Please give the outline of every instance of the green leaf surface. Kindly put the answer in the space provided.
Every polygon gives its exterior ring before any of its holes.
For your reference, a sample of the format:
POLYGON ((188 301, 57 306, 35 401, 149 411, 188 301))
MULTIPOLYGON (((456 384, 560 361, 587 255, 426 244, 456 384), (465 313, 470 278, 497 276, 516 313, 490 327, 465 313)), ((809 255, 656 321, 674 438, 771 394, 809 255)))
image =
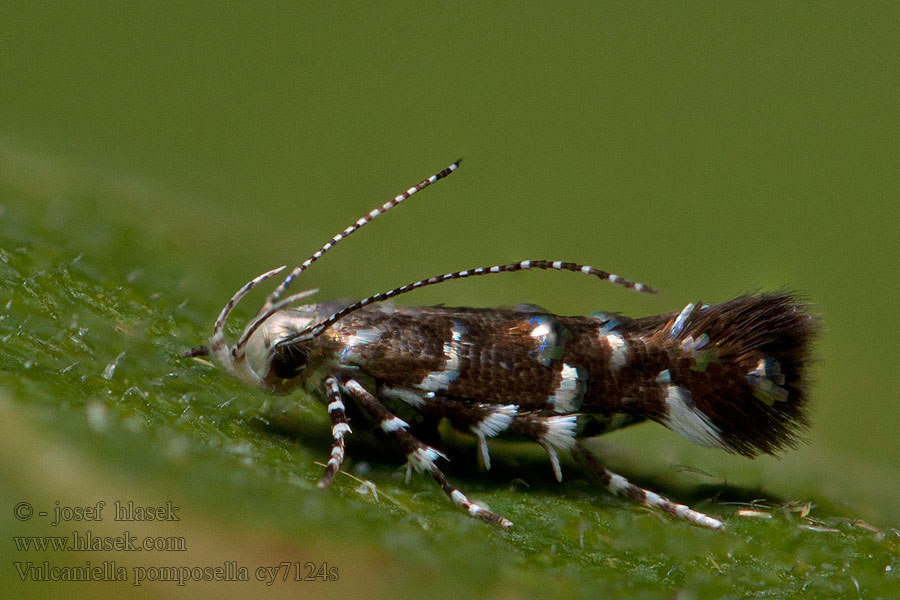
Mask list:
MULTIPOLYGON (((898 224, 898 14, 894 5, 731 6, 700 2, 666 7, 497 5, 474 8, 394 3, 360 6, 127 5, 115 11, 100 3, 56 12, 29 5, 0 8, 0 22, 12 24, 0 60, 5 93, 0 94, 0 515, 0 595, 14 597, 111 597, 598 598, 900 598, 900 464, 897 280, 898 224), (600 488, 566 458, 560 485, 539 446, 497 442, 490 473, 478 470, 473 439, 447 430, 448 477, 470 496, 515 522, 506 532, 467 517, 424 475, 405 483, 401 458, 354 430, 344 471, 325 492, 315 488, 331 445, 325 407, 300 394, 278 399, 249 388, 205 360, 180 357, 184 349, 206 342, 220 307, 246 279, 282 263, 295 264, 356 218, 461 155, 467 156, 459 172, 366 229, 313 267, 301 285, 322 288, 320 299, 359 297, 437 273, 526 259, 578 260, 663 288, 662 295, 647 298, 569 274, 533 273, 446 284, 403 298, 410 303, 485 306, 536 302, 559 314, 588 314, 600 308, 637 316, 678 309, 689 302, 726 300, 750 289, 788 287, 804 291, 823 315, 808 443, 778 458, 745 459, 693 446, 658 425, 643 425, 588 442, 613 470, 646 487, 724 520, 724 531, 706 531, 641 508, 600 488), (88 532, 103 545, 130 536, 149 549, 58 550, 44 536, 85 540, 88 532), (137 520, 115 509, 129 504, 178 520, 137 520)), ((265 295, 258 292, 239 307, 226 332, 234 337, 265 295)))
MULTIPOLYGON (((7 207, 2 216, 2 301, 0 382, 2 386, 4 507, 26 500, 52 516, 30 522, 6 522, 6 535, 61 535, 88 530, 107 537, 135 527, 144 535, 184 538, 188 551, 144 553, 139 557, 108 553, 82 554, 19 552, 12 558, 65 566, 113 560, 124 566, 133 584, 138 569, 171 566, 221 566, 235 560, 255 581, 257 567, 297 562, 337 567, 339 581, 279 582, 284 591, 297 585, 326 595, 359 592, 406 597, 434 588, 486 593, 589 595, 594 590, 615 590, 624 595, 692 593, 699 597, 802 597, 804 593, 854 595, 859 590, 888 597, 900 567, 898 530, 874 527, 834 508, 823 491, 811 485, 809 497, 777 499, 762 489, 743 489, 700 471, 665 469, 642 474, 634 456, 613 456, 636 480, 725 519, 725 532, 706 531, 639 508, 592 485, 576 467, 567 464, 567 481, 557 486, 540 450, 513 443, 496 448, 490 474, 476 471, 472 440, 455 439, 450 474, 468 494, 516 522, 507 533, 470 519, 452 505, 429 478, 417 477, 407 486, 396 456, 380 451, 372 442, 351 444, 349 467, 326 492, 314 488, 329 446, 327 417, 323 408, 307 397, 270 398, 225 375, 204 359, 180 358, 181 350, 204 339, 210 328, 163 263, 172 259, 161 247, 143 245, 93 207, 52 208, 6 182, 3 192, 7 207), (177 505, 182 519, 176 523, 116 522, 110 518, 115 501, 143 506, 177 505), (128 273, 92 260, 77 252, 99 238, 113 240, 120 253, 147 259, 141 269, 128 273), (54 507, 92 506, 102 499, 108 506, 103 522, 66 521, 50 527, 54 507), (92 223, 74 234, 64 223, 92 223)), ((203 305, 220 301, 191 289, 203 305)), ((43 590, 49 584, 25 581, 26 589, 43 590)), ((164 583, 146 584, 153 593, 166 589, 164 583)))

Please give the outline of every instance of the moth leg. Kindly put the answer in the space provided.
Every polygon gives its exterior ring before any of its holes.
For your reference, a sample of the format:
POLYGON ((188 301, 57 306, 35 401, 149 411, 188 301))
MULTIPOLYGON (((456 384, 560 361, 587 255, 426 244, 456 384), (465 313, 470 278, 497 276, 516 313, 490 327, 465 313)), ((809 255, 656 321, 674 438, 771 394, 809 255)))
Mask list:
POLYGON ((649 490, 634 485, 625 478, 606 469, 597 457, 580 443, 576 442, 572 451, 573 456, 585 463, 590 472, 600 480, 610 492, 617 494, 621 493, 629 497, 637 503, 652 509, 661 510, 677 518, 686 520, 692 524, 713 529, 720 529, 724 527, 724 523, 703 513, 694 510, 685 505, 676 503, 649 490))
POLYGON ((418 397, 417 408, 421 413, 440 418, 446 418, 457 431, 470 434, 476 437, 479 451, 478 458, 480 463, 486 470, 490 470, 490 457, 486 439, 495 436, 508 429, 518 412, 518 406, 513 404, 487 404, 475 402, 469 402, 443 397, 426 398, 418 397))
POLYGON ((570 451, 576 443, 577 414, 565 415, 543 416, 533 413, 523 413, 513 418, 509 430, 514 433, 539 443, 547 453, 557 481, 562 481, 561 468, 557 451, 570 451))
POLYGON ((328 377, 323 381, 329 401, 328 408, 332 431, 333 443, 331 449, 330 456, 323 474, 316 486, 321 489, 327 488, 340 468, 345 454, 344 435, 351 432, 345 413, 345 407, 342 400, 339 384, 335 377, 328 377))
POLYGON ((479 405, 479 411, 473 411, 472 418, 467 430, 459 429, 473 434, 477 438, 479 453, 479 461, 486 470, 490 470, 490 458, 486 437, 494 437, 509 428, 518 412, 518 405, 479 405))
POLYGON ((501 515, 494 513, 471 502, 463 493, 450 483, 446 477, 434 463, 439 458, 446 458, 441 452, 423 443, 405 429, 409 428, 406 422, 392 414, 383 404, 357 381, 352 379, 344 383, 345 389, 352 394, 357 403, 370 415, 377 426, 388 435, 392 436, 406 454, 408 462, 408 476, 412 468, 419 472, 428 472, 452 501, 463 508, 471 516, 476 517, 488 523, 496 523, 505 529, 513 524, 501 515))

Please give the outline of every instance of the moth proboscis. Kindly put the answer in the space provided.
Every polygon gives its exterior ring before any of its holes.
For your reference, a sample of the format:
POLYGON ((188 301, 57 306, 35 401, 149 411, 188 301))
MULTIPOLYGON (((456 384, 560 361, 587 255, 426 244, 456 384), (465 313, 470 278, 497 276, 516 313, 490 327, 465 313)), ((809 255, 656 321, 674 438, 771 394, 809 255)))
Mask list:
POLYGON ((558 316, 532 304, 497 309, 396 306, 386 301, 398 295, 454 279, 535 269, 578 272, 641 292, 656 293, 653 288, 594 267, 567 261, 530 260, 453 272, 424 279, 352 302, 297 303, 318 291, 308 290, 281 298, 290 283, 340 241, 422 189, 451 174, 459 167, 459 160, 366 214, 327 242, 289 274, 270 295, 233 345, 226 344, 223 325, 236 305, 250 291, 283 271, 285 266, 261 274, 239 289, 220 312, 207 345, 185 352, 186 356, 211 355, 228 371, 249 384, 281 396, 301 387, 327 403, 333 441, 330 456, 318 486, 327 488, 342 465, 352 415, 354 427, 378 427, 407 457, 407 471, 429 472, 451 500, 473 516, 508 529, 512 524, 507 518, 473 502, 447 479, 436 463, 447 456, 423 440, 422 427, 434 428, 441 420, 476 438, 479 462, 491 468, 487 439, 500 435, 536 442, 546 450, 554 475, 562 480, 559 452, 570 452, 607 489, 700 526, 719 530, 724 522, 637 486, 608 469, 580 440, 647 420, 656 421, 695 443, 750 457, 794 445, 808 421, 805 411, 809 346, 817 331, 817 319, 803 300, 785 291, 749 294, 718 304, 691 303, 679 311, 636 319, 601 312, 588 316, 558 316))

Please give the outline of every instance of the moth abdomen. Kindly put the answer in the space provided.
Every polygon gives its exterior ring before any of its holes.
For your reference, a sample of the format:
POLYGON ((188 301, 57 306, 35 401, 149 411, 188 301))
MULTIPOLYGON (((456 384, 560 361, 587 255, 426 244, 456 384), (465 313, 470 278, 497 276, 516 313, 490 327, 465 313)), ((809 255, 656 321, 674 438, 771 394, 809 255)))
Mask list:
POLYGON ((688 306, 682 312, 635 320, 630 327, 641 341, 645 355, 641 386, 655 399, 656 407, 648 398, 647 415, 694 442, 749 456, 764 453, 772 454, 783 448, 795 445, 800 431, 808 425, 807 408, 808 368, 811 361, 810 343, 817 330, 817 318, 810 313, 808 305, 789 293, 772 292, 745 296, 717 305, 688 306))

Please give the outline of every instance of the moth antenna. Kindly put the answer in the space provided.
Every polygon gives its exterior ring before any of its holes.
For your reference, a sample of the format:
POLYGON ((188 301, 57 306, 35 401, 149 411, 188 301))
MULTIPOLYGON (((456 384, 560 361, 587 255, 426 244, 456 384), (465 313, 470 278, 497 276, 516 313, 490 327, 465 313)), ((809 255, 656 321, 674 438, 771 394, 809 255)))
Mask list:
POLYGON ((292 295, 275 303, 263 313, 254 318, 247 326, 241 336, 232 349, 232 355, 238 357, 243 354, 243 349, 249 339, 258 328, 263 323, 274 314, 280 310, 298 301, 318 293, 319 289, 314 289, 306 290, 292 295))
POLYGON ((332 238, 292 271, 267 299, 260 312, 267 313, 293 280, 340 241, 364 226, 377 217, 398 205, 417 192, 447 176, 457 169, 462 159, 459 159, 443 170, 421 181, 382 205, 372 210, 332 238))
POLYGON ((285 269, 286 265, 261 274, 248 282, 236 292, 223 308, 215 322, 213 332, 209 342, 209 350, 211 354, 219 355, 222 349, 227 347, 224 341, 224 326, 228 317, 239 302, 250 291, 264 281, 276 275, 285 269))
POLYGON ((657 289, 590 266, 572 262, 537 260, 526 260, 515 263, 464 270, 424 279, 364 298, 334 313, 322 321, 299 332, 281 341, 278 345, 286 345, 297 342, 307 341, 320 335, 332 325, 349 314, 371 304, 392 298, 411 291, 450 280, 506 272, 512 272, 535 269, 574 271, 596 277, 614 284, 633 289, 639 292, 653 294, 658 293, 657 289))

